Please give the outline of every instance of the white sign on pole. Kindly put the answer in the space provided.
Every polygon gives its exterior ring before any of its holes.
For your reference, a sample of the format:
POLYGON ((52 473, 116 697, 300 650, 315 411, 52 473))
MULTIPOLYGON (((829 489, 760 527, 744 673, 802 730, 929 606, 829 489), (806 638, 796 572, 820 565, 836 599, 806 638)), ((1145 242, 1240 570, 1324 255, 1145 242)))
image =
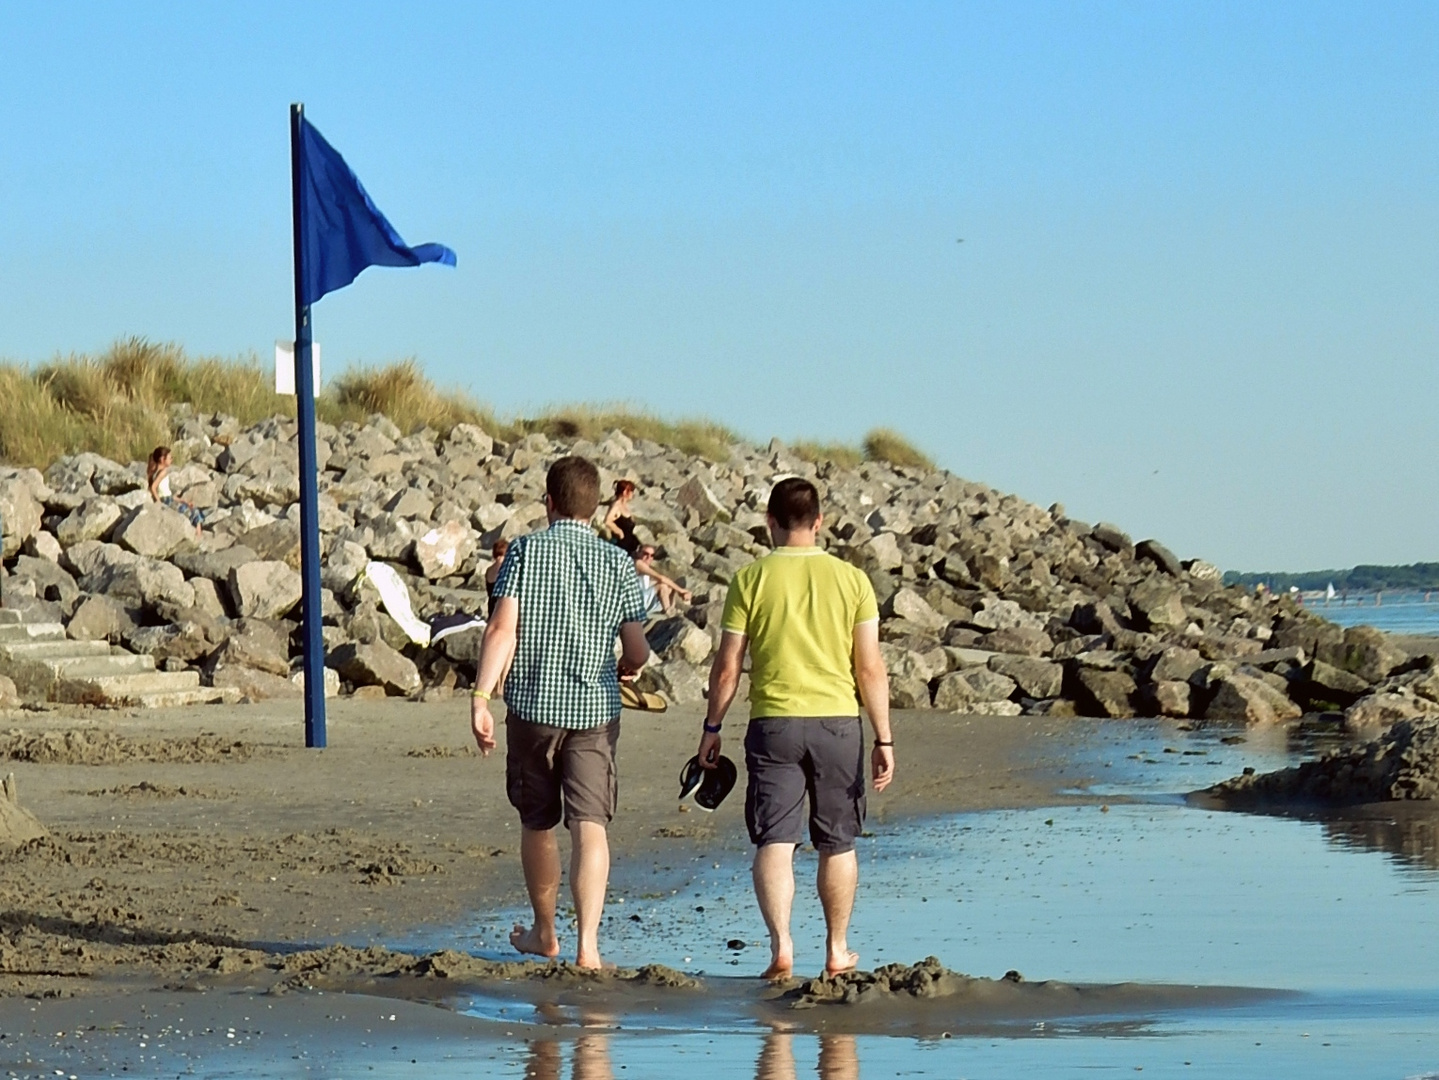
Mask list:
MULTIPOLYGON (((296 395, 296 371, 295 366, 294 341, 277 340, 275 347, 275 392, 279 394, 296 395)), ((321 391, 321 350, 318 341, 311 344, 313 381, 313 393, 318 397, 321 391)))

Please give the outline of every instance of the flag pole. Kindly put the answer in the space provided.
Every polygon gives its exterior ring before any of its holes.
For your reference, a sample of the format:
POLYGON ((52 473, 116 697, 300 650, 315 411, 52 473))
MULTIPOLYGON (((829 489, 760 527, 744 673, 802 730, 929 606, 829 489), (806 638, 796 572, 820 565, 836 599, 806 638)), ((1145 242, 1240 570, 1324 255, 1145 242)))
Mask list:
POLYGON ((294 102, 290 108, 295 306, 295 373, 299 458, 303 657, 306 748, 326 747, 326 727, 318 514, 318 473, 310 306, 305 301, 305 274, 302 211, 302 138, 303 104, 294 102))

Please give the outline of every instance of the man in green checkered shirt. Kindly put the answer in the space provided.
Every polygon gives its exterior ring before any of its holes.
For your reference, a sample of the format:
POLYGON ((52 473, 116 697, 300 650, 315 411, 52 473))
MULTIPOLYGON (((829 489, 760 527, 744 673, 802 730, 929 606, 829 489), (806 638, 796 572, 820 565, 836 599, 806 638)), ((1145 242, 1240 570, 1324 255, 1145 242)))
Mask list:
POLYGON ((607 827, 616 809, 618 787, 615 763, 620 707, 619 678, 638 672, 650 655, 643 630, 645 607, 633 561, 625 551, 600 539, 589 524, 599 501, 599 475, 594 465, 581 457, 565 457, 554 463, 546 477, 548 530, 516 539, 509 547, 494 589, 495 605, 483 639, 472 699, 472 731, 484 756, 496 747, 495 724, 488 704, 502 676, 506 707, 506 781, 509 800, 519 813, 522 826, 521 856, 535 923, 514 928, 510 940, 517 950, 553 959, 560 951, 555 921, 561 869, 556 829, 562 818, 572 837, 570 877, 578 927, 577 966, 599 968, 598 934, 609 871, 607 827), (613 652, 617 636, 623 649, 618 667, 613 652))

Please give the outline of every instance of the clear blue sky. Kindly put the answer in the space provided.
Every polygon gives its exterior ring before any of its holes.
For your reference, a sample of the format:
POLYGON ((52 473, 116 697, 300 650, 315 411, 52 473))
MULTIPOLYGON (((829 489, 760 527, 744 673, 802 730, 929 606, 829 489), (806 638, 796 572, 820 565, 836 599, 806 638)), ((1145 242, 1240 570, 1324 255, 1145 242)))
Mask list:
POLYGON ((1106 519, 1237 570, 1439 560, 1434 371, 1439 324, 1439 5, 1318 3, 377 5, 309 4, 5 4, 0 27, 0 357, 37 362, 135 333, 207 353, 268 352, 291 328, 287 103, 299 99, 409 242, 442 241, 459 251, 459 269, 374 270, 315 308, 327 367, 417 356, 436 382, 464 386, 505 413, 566 401, 627 400, 672 415, 707 413, 754 437, 856 439, 874 424, 900 428, 952 470, 1089 520, 1106 519))

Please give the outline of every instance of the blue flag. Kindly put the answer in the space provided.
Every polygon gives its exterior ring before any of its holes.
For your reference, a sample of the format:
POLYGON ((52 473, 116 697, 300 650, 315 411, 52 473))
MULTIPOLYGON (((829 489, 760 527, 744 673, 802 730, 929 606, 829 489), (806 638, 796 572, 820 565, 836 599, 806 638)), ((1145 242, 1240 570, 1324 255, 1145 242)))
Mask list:
POLYGON ((407 267, 429 262, 456 266, 456 256, 452 249, 433 242, 410 248, 378 209, 342 157, 307 120, 302 119, 300 164, 302 257, 303 263, 302 304, 310 305, 328 293, 351 284, 363 269, 373 265, 407 267))

